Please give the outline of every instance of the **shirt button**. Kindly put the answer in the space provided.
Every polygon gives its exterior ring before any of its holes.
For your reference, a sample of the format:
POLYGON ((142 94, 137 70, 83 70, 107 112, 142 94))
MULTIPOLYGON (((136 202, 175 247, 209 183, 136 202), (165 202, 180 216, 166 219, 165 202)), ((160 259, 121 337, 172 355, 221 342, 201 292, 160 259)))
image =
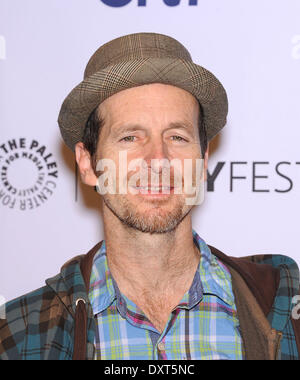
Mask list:
POLYGON ((157 346, 160 351, 165 351, 165 344, 162 340, 161 342, 159 342, 157 346))

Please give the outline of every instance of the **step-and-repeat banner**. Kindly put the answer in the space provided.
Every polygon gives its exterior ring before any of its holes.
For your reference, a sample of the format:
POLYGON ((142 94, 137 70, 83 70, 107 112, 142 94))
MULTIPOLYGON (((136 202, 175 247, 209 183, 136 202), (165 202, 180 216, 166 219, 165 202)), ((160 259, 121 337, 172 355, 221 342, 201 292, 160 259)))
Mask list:
POLYGON ((299 232, 300 192, 300 0, 263 0, 65 0, 0 0, 0 224, 0 298, 9 300, 44 285, 45 279, 58 273, 62 265, 72 257, 86 252, 104 237, 99 196, 93 189, 82 185, 77 175, 73 153, 63 144, 57 122, 60 107, 66 95, 82 80, 84 68, 90 57, 98 47, 116 37, 135 32, 155 32, 170 35, 185 45, 191 53, 193 60, 213 72, 226 88, 229 101, 228 123, 221 133, 211 142, 205 202, 193 211, 193 227, 205 241, 230 255, 239 256, 262 253, 283 254, 293 258, 300 264, 299 232))

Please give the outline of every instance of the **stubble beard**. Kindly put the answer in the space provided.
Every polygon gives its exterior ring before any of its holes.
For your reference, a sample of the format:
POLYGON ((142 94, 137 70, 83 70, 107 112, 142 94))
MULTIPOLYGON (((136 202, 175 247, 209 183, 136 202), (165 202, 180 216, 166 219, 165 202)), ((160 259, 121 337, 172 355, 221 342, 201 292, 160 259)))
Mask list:
POLYGON ((128 227, 132 228, 141 232, 153 234, 163 234, 175 230, 177 227, 189 213, 191 211, 192 207, 186 205, 184 197, 176 199, 176 203, 170 211, 166 211, 171 207, 167 205, 170 200, 164 201, 159 200, 150 202, 146 201, 147 207, 141 212, 135 204, 122 195, 107 195, 103 195, 103 201, 105 205, 122 223, 128 227))

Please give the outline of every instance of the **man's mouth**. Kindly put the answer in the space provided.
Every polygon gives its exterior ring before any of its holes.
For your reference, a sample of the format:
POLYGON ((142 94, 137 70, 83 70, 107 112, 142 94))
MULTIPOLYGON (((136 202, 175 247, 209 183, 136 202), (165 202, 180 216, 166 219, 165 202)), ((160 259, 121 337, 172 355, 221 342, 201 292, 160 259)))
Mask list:
POLYGON ((161 194, 169 194, 173 192, 174 188, 175 187, 169 186, 134 186, 132 187, 140 192, 138 193, 145 194, 156 194, 154 195, 161 194))

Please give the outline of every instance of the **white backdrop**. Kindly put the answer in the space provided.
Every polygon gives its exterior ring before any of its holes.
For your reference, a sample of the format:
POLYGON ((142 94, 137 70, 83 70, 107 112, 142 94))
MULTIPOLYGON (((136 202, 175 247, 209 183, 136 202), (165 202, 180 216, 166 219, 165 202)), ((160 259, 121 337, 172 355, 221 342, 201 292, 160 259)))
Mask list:
POLYGON ((0 295, 9 300, 43 285, 45 279, 58 273, 65 261, 78 254, 85 253, 103 237, 99 198, 93 190, 76 183, 74 156, 63 144, 57 123, 57 117, 62 101, 72 88, 81 81, 86 63, 95 50, 104 43, 116 37, 135 32, 155 32, 167 34, 181 41, 190 51, 194 61, 212 71, 220 80, 227 91, 229 102, 228 124, 210 146, 209 172, 211 176, 204 203, 193 212, 193 227, 206 242, 233 256, 242 256, 259 253, 273 253, 291 256, 300 264, 299 236, 300 164, 299 142, 300 134, 300 0, 263 0, 200 0, 196 1, 180 0, 114 0, 0 0, 0 213, 1 217, 0 252, 0 295), (112 3, 128 4, 113 8, 112 3))

